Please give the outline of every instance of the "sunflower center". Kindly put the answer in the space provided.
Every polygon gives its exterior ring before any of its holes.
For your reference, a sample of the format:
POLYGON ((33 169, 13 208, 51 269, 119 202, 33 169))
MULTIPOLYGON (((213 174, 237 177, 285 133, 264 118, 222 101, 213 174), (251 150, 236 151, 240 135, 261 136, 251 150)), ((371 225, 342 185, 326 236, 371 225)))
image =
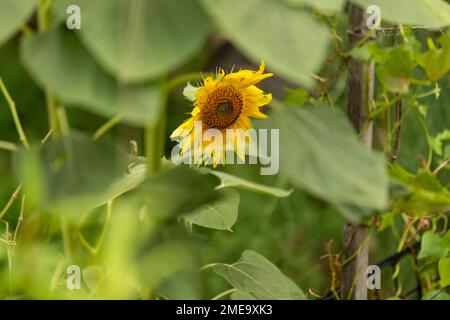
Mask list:
POLYGON ((227 128, 236 122, 242 110, 243 104, 243 98, 241 92, 236 88, 232 86, 221 86, 210 93, 204 104, 201 107, 201 118, 208 128, 215 128, 220 130, 227 128))

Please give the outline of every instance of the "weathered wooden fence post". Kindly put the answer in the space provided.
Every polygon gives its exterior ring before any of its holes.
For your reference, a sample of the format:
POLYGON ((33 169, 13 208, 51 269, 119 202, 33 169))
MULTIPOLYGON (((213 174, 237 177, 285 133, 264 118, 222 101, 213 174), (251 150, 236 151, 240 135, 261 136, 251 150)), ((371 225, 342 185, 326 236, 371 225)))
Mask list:
MULTIPOLYGON (((343 262, 357 252, 358 252, 354 258, 342 268, 341 298, 346 299, 363 300, 367 299, 367 271, 369 254, 367 242, 366 240, 369 234, 369 227, 362 225, 356 225, 347 222, 344 227, 343 246, 343 262)), ((358 133, 362 130, 367 119, 367 112, 373 99, 374 85, 374 65, 363 63, 351 58, 348 63, 347 96, 347 113, 349 118, 358 133)), ((349 24, 348 35, 350 48, 352 48, 368 34, 367 17, 365 10, 349 2, 348 7, 349 24)), ((369 148, 372 148, 372 124, 370 124, 361 138, 361 142, 369 148)))

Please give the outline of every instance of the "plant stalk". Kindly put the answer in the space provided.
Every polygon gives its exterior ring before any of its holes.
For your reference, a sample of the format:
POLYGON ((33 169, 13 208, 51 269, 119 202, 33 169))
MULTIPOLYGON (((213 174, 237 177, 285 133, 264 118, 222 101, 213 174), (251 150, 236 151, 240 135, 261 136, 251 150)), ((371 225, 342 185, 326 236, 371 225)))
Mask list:
MULTIPOLYGON (((343 261, 349 261, 342 269, 341 298, 353 300, 367 300, 367 272, 369 257, 368 242, 370 229, 367 225, 345 222, 343 239, 344 243, 343 254, 343 261)), ((374 66, 373 62, 367 63, 362 63, 354 59, 349 59, 349 70, 347 84, 347 114, 355 129, 358 133, 365 129, 364 133, 360 137, 362 144, 370 149, 372 148, 373 126, 371 122, 365 125, 368 120, 374 89, 374 66)), ((349 22, 349 28, 348 32, 350 49, 354 47, 363 40, 371 41, 370 31, 367 27, 367 15, 363 9, 349 2, 348 8, 349 22)))

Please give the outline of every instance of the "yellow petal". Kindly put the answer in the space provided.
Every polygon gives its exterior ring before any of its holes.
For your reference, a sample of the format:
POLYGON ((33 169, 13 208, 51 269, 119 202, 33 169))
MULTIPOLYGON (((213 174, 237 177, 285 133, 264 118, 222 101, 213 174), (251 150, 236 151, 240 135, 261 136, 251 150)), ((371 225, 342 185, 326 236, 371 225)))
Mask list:
POLYGON ((195 117, 191 117, 184 122, 177 128, 174 130, 170 137, 171 138, 180 137, 184 137, 188 135, 193 129, 194 121, 195 117))
POLYGON ((246 107, 245 111, 245 115, 256 118, 261 119, 267 119, 268 117, 268 115, 264 114, 260 111, 259 107, 255 105, 252 105, 254 106, 246 107))
POLYGON ((250 95, 245 97, 245 101, 249 104, 259 106, 263 106, 269 104, 272 100, 272 94, 268 93, 270 94, 266 94, 254 96, 250 95))
POLYGON ((231 83, 236 86, 241 87, 247 87, 255 84, 269 77, 274 75, 271 73, 264 74, 265 65, 263 61, 262 61, 258 71, 245 70, 241 70, 237 72, 228 74, 224 77, 224 81, 231 83))

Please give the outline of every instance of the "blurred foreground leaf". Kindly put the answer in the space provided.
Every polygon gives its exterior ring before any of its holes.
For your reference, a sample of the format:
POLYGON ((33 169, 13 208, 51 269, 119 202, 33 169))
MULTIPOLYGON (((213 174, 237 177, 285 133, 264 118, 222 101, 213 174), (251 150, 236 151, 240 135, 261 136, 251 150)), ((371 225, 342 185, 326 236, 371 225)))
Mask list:
POLYGON ((263 256, 253 251, 247 250, 242 253, 241 258, 236 262, 232 264, 219 264, 214 267, 214 271, 228 281, 235 289, 259 299, 294 300, 304 300, 306 298, 302 290, 290 279, 284 275, 279 269, 263 256))
POLYGON ((302 6, 311 7, 320 11, 324 11, 326 13, 333 13, 340 10, 343 7, 345 0, 284 0, 289 4, 295 6, 302 6))
MULTIPOLYGON (((139 201, 134 197, 118 198, 114 201, 111 219, 107 229, 101 253, 103 266, 105 270, 104 277, 96 290, 95 298, 102 299, 140 299, 149 298, 149 294, 155 294, 160 284, 179 272, 186 271, 195 271, 199 268, 198 255, 199 249, 196 243, 179 224, 172 227, 165 221, 161 220, 157 214, 153 214, 155 208, 139 201)), ((159 201, 168 201, 164 197, 159 201)), ((164 206, 164 202, 159 205, 164 206)))
POLYGON ((69 212, 69 206, 80 213, 83 209, 95 206, 104 193, 126 170, 127 161, 124 151, 106 140, 94 141, 89 137, 81 133, 73 131, 70 136, 60 136, 49 141, 44 146, 36 145, 30 150, 22 150, 16 154, 14 161, 16 171, 19 179, 24 185, 27 198, 33 202, 45 207, 64 208, 63 212, 69 212))
POLYGON ((161 105, 160 89, 155 85, 129 86, 118 84, 116 80, 106 74, 94 61, 81 45, 72 31, 57 29, 52 29, 45 33, 24 38, 21 47, 21 57, 27 69, 42 88, 49 88, 65 105, 81 107, 104 116, 109 117, 119 114, 123 116, 125 121, 138 125, 152 125, 159 114, 161 105))
POLYGON ((178 214, 185 214, 190 212, 199 206, 218 198, 218 192, 214 190, 215 183, 215 179, 207 175, 200 174, 189 168, 184 166, 179 166, 172 169, 159 172, 149 177, 139 188, 139 194, 146 205, 151 215, 163 218, 178 214))
POLYGON ((27 20, 33 11, 37 3, 37 0, 0 0, 0 45, 7 41, 21 26, 25 24, 27 20))

